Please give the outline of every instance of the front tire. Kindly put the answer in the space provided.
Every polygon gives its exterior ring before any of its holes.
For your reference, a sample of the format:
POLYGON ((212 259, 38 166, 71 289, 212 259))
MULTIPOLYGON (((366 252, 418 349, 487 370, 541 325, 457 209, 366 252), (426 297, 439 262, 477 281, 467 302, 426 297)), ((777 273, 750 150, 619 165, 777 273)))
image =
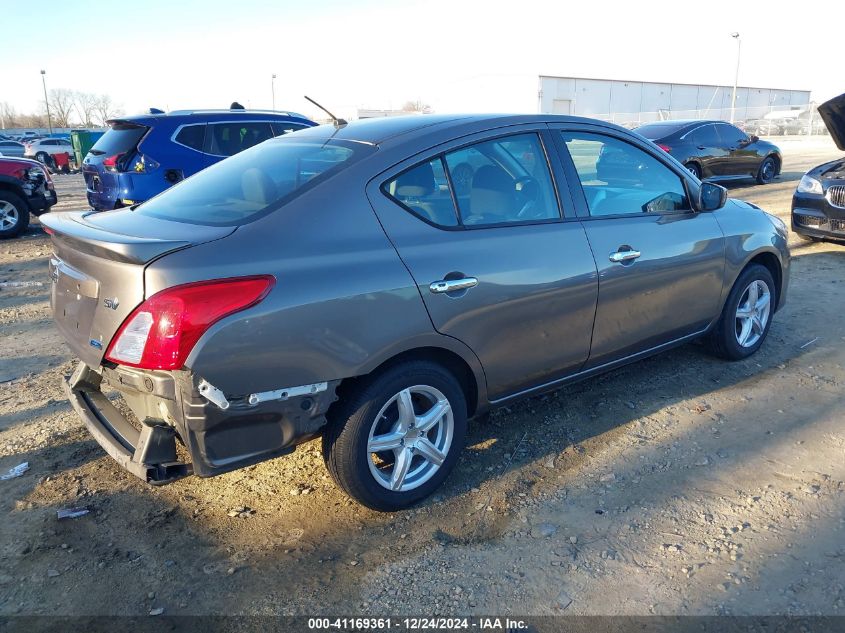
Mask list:
POLYGON ((25 201, 16 194, 6 191, 0 191, 0 239, 17 237, 28 227, 30 219, 30 215, 28 207, 25 201))
POLYGON ((741 360, 754 354, 762 345, 769 331, 773 314, 777 303, 777 291, 772 275, 766 267, 759 264, 752 264, 744 270, 735 283, 728 297, 719 320, 708 335, 706 343, 712 354, 728 360, 741 360))
POLYGON ((774 179, 777 170, 775 160, 771 157, 767 157, 760 165, 756 178, 757 184, 767 184, 774 179))
POLYGON ((333 479, 348 495, 367 507, 382 511, 394 511, 407 508, 429 495, 442 484, 453 468, 464 445, 467 421, 466 399, 460 386, 452 374, 438 365, 429 362, 415 361, 398 365, 373 378, 356 385, 332 408, 322 442, 324 460, 333 479))

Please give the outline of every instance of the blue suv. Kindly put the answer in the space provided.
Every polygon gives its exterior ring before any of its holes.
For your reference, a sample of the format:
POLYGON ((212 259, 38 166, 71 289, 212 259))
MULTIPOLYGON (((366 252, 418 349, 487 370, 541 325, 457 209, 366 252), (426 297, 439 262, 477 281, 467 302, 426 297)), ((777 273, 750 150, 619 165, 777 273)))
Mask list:
POLYGON ((93 146, 84 159, 82 169, 86 184, 88 203, 96 210, 110 210, 146 201, 172 185, 221 160, 268 139, 318 124, 299 114, 283 112, 236 109, 226 110, 185 110, 168 112, 152 109, 146 114, 125 117, 108 121, 110 128, 93 146))

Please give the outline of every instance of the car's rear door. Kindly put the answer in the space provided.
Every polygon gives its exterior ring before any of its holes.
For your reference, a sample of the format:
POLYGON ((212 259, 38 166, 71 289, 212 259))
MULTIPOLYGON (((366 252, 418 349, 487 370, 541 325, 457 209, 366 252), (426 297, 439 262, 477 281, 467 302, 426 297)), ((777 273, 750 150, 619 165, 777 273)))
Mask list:
POLYGON ((274 131, 270 121, 247 120, 227 121, 209 121, 206 131, 204 148, 205 160, 205 166, 213 164, 229 156, 234 155, 259 143, 274 137, 274 131))
POLYGON ((723 175, 724 162, 729 153, 721 145, 721 141, 712 123, 707 123, 691 130, 681 137, 682 141, 688 145, 702 169, 702 178, 723 175))
POLYGON ((588 356, 597 294, 596 268, 583 227, 575 218, 567 188, 558 197, 551 176, 547 149, 551 141, 546 127, 517 126, 467 137, 435 148, 397 165, 369 183, 368 196, 384 228, 415 281, 436 330, 463 341, 476 353, 484 369, 491 399, 496 400, 580 370, 588 356))
POLYGON ((723 286, 724 256, 724 236, 713 214, 693 212, 683 170, 664 161, 657 151, 628 135, 605 127, 572 124, 557 126, 558 146, 571 180, 582 184, 571 189, 595 257, 599 274, 599 294, 590 355, 586 368, 597 367, 703 331, 718 313, 723 286))

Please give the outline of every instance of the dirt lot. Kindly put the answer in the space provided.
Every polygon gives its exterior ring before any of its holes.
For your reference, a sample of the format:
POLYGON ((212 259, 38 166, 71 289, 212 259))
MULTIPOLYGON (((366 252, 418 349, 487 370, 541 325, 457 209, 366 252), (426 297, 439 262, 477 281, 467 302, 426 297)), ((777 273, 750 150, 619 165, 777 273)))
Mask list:
MULTIPOLYGON (((89 436, 64 399, 59 383, 74 363, 49 319, 47 266, 50 244, 36 223, 23 237, 0 245, 0 474, 26 460, 31 467, 22 477, 0 482, 0 614, 146 614, 161 608, 165 614, 582 614, 837 614, 845 612, 845 440, 842 409, 845 355, 844 247, 794 240, 792 280, 787 308, 776 315, 768 341, 755 357, 732 365, 711 358, 696 344, 495 413, 489 421, 473 423, 461 463, 440 494, 417 509, 392 515, 374 513, 349 502, 327 477, 315 442, 290 456, 213 479, 190 479, 162 488, 149 487, 120 469, 89 436), (86 516, 58 521, 56 511, 65 508, 88 508, 86 516), (38 283, 10 288, 7 282, 38 283)), ((785 173, 774 185, 731 188, 731 195, 751 200, 787 220, 791 193, 805 169, 840 155, 826 137, 811 141, 784 140, 785 173)), ((85 194, 78 175, 56 178, 62 208, 82 208, 85 194)))

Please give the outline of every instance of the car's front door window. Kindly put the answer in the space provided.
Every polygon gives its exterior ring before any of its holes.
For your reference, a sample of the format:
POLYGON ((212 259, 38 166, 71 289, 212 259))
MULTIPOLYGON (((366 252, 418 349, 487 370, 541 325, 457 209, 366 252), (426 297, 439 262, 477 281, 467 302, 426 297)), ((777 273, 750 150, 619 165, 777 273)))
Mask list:
POLYGON ((606 135, 582 132, 563 132, 564 140, 579 176, 591 217, 686 211, 691 209, 687 193, 681 178, 667 166, 645 151, 620 139, 606 135))

